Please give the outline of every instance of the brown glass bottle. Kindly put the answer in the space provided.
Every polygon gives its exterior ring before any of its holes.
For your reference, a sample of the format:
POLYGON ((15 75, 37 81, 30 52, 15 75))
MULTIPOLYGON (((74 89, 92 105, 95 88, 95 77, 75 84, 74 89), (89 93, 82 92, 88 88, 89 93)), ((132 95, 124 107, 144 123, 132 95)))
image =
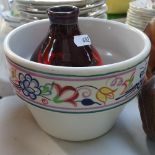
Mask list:
MULTIPOLYGON (((75 35, 77 38, 82 36, 78 26, 78 18, 79 10, 77 7, 73 6, 56 6, 51 8, 47 11, 49 17, 50 23, 49 31, 46 37, 45 38, 37 48, 31 58, 31 60, 37 62, 50 65, 63 66, 81 67, 86 66, 90 66, 103 65, 103 62, 95 48, 91 45, 80 45, 80 46, 75 43, 75 35)), ((87 40, 83 40, 89 43, 89 38, 82 38, 87 40)))

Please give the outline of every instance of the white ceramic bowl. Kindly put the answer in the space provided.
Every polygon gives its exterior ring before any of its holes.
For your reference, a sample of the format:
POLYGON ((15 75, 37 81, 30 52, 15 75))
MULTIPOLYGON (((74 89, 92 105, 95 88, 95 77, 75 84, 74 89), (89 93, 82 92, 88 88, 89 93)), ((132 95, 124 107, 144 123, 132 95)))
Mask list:
POLYGON ((68 67, 50 66, 29 61, 29 59, 34 50, 47 33, 49 24, 48 20, 43 20, 29 23, 17 28, 7 35, 4 46, 10 73, 10 79, 17 94, 27 106, 42 129, 51 135, 61 139, 77 141, 95 138, 104 134, 113 126, 124 105, 136 96, 142 84, 146 70, 148 61, 148 57, 150 49, 150 41, 144 33, 127 25, 112 21, 90 18, 80 18, 79 23, 81 31, 88 34, 92 40, 93 44, 97 48, 107 65, 91 67, 76 67, 78 68, 68 67))

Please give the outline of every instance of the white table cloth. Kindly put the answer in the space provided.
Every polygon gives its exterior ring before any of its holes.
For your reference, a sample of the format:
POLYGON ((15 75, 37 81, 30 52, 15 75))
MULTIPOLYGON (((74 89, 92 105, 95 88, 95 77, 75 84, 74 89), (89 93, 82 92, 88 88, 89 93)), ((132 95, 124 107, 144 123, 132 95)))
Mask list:
POLYGON ((43 132, 37 124, 33 118, 31 114, 24 104, 20 102, 14 95, 9 97, 5 97, 0 100, 0 154, 3 155, 155 155, 155 143, 147 139, 141 125, 141 121, 137 104, 137 99, 134 99, 132 102, 128 103, 118 119, 114 127, 105 135, 93 140, 82 142, 70 142, 57 139, 50 136, 43 132))
POLYGON ((7 71, 6 60, 4 54, 3 44, 5 36, 6 36, 11 29, 8 26, 6 22, 3 22, 5 21, 1 18, 3 17, 0 17, 0 96, 5 96, 12 95, 13 93, 13 91, 11 85, 9 81, 8 70, 7 71))

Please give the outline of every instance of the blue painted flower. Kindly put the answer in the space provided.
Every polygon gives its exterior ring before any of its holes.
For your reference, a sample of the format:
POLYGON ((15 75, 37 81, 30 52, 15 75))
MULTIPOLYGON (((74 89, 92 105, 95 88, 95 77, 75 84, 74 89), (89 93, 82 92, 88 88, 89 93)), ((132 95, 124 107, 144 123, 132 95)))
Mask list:
POLYGON ((23 73, 19 73, 19 85, 22 90, 22 91, 24 95, 29 97, 34 100, 41 94, 41 91, 39 86, 39 82, 35 79, 30 76, 32 75, 26 74, 24 75, 23 73))

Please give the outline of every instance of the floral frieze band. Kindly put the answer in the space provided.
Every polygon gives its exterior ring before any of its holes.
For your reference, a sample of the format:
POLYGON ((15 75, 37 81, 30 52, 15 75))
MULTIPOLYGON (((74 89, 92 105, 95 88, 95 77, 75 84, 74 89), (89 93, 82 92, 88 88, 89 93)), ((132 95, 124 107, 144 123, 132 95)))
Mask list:
POLYGON ((93 75, 85 77, 83 76, 76 76, 58 75, 50 74, 32 70, 16 64, 9 60, 10 68, 10 79, 15 89, 18 96, 27 102, 33 105, 41 108, 50 110, 54 111, 72 113, 85 113, 92 112, 101 111, 114 108, 114 107, 119 106, 125 103, 134 97, 138 92, 142 85, 147 66, 148 58, 141 63, 127 70, 117 72, 108 74, 93 75))

